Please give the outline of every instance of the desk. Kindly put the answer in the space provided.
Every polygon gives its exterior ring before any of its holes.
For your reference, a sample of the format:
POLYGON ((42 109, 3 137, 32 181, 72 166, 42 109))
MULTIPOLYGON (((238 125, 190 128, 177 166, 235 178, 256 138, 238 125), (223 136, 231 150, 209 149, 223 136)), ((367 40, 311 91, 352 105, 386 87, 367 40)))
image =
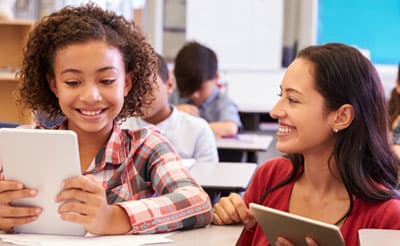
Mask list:
POLYGON ((234 138, 223 138, 217 139, 217 145, 220 161, 230 161, 253 162, 257 162, 256 152, 261 151, 267 151, 270 145, 273 140, 273 136, 269 135, 249 134, 238 134, 238 136, 234 138))
POLYGON ((202 163, 196 162, 190 169, 189 171, 193 177, 203 188, 212 189, 220 191, 235 192, 240 192, 246 189, 248 184, 251 179, 254 172, 258 164, 252 163, 231 163, 227 162, 213 163, 202 163))
MULTIPOLYGON (((204 228, 195 229, 191 230, 174 232, 171 236, 167 237, 175 241, 172 243, 161 244, 164 245, 185 246, 189 245, 193 246, 198 245, 200 246, 207 245, 230 246, 235 245, 240 235, 243 228, 241 225, 230 225, 222 226, 210 225, 204 228)), ((162 245, 160 244, 154 244, 157 245, 162 245)))

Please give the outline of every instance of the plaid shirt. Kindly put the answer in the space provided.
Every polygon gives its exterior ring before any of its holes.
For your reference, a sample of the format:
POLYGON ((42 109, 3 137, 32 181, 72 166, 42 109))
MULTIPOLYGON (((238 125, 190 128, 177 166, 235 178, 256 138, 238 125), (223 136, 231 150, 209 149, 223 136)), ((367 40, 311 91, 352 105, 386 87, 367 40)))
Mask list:
MULTIPOLYGON (((107 200, 109 204, 117 204, 123 208, 129 217, 132 228, 131 233, 150 233, 171 231, 184 228, 189 229, 204 226, 210 223, 212 219, 211 203, 208 196, 202 189, 191 177, 186 169, 181 165, 179 157, 165 138, 152 127, 133 130, 121 130, 118 124, 114 123, 114 129, 107 143, 95 157, 95 167, 83 174, 93 174, 97 181, 101 182, 106 191, 107 200)), ((66 122, 65 122, 55 129, 66 129, 66 122)))

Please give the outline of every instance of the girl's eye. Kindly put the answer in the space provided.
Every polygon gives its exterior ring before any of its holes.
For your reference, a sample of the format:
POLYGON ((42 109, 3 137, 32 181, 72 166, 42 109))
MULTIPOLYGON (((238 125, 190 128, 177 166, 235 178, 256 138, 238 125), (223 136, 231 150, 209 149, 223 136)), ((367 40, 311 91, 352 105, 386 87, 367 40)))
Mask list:
POLYGON ((79 85, 80 82, 79 81, 71 80, 69 81, 65 81, 65 85, 66 84, 69 86, 75 86, 79 85))
POLYGON ((102 84, 106 84, 106 85, 114 83, 116 80, 114 79, 104 79, 100 81, 102 84))

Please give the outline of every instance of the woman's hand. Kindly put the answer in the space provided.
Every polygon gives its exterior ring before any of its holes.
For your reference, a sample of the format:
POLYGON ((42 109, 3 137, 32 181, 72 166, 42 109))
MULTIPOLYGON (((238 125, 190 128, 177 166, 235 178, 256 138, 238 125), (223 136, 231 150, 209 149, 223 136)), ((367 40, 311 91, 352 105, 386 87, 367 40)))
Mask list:
POLYGON ((129 232, 131 228, 128 216, 122 208, 117 205, 109 205, 107 202, 105 191, 102 185, 96 182, 91 175, 89 176, 83 176, 75 177, 64 180, 62 187, 62 191, 56 196, 56 202, 63 202, 60 205, 58 210, 62 219, 68 221, 80 224, 89 232, 93 234, 98 234, 102 235, 107 234, 123 234, 129 232))
MULTIPOLYGON (((275 242, 275 246, 294 246, 291 242, 283 237, 279 236, 276 240, 275 242)), ((308 237, 306 237, 305 240, 308 246, 318 246, 318 245, 312 238, 308 237)))
POLYGON ((42 211, 42 209, 38 207, 26 207, 10 205, 13 201, 25 198, 31 198, 37 196, 37 191, 33 189, 29 189, 24 187, 22 183, 16 181, 6 180, 0 180, 0 230, 7 231, 11 231, 13 227, 29 223, 36 220, 42 211))
POLYGON ((252 227, 256 222, 253 214, 247 207, 240 195, 236 193, 232 193, 227 197, 222 197, 219 202, 214 205, 213 210, 214 214, 213 219, 213 223, 217 225, 240 223, 244 224, 245 227, 248 228, 252 227))

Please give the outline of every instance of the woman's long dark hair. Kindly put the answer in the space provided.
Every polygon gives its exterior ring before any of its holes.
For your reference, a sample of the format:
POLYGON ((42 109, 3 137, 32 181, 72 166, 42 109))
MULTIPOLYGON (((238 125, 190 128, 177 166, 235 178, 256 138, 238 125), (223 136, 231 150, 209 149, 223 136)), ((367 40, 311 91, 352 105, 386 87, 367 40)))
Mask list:
MULTIPOLYGON (((356 49, 339 43, 332 43, 323 45, 307 47, 299 52, 297 58, 306 59, 312 62, 314 66, 315 85, 317 90, 324 98, 327 111, 334 111, 344 104, 352 104, 355 115, 349 127, 336 133, 336 141, 330 160, 335 160, 342 180, 350 196, 354 196, 366 202, 374 202, 387 200, 394 197, 399 197, 398 188, 398 177, 400 161, 392 150, 388 134, 388 117, 385 98, 379 77, 373 65, 356 49)), ((304 159, 301 154, 287 154, 293 165, 293 171, 287 178, 277 185, 265 191, 261 198, 261 203, 270 192, 291 182, 297 178, 303 169, 304 159)))

